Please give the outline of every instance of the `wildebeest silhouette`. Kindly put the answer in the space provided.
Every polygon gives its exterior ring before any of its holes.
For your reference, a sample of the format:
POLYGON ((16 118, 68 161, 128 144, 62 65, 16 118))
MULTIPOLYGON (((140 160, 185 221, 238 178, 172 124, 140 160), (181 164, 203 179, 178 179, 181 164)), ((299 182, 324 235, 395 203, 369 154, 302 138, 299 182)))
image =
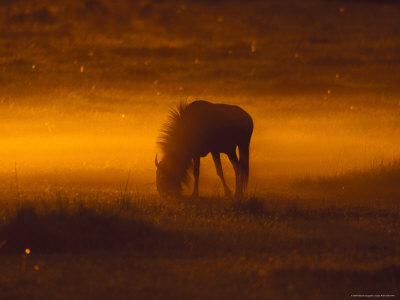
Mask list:
POLYGON ((182 184, 188 182, 188 170, 193 165, 194 183, 193 196, 198 196, 199 171, 200 167, 200 158, 211 152, 216 168, 217 173, 222 182, 226 196, 233 196, 225 181, 221 164, 220 153, 226 153, 234 168, 236 179, 236 189, 235 196, 241 197, 247 185, 249 174, 249 146, 253 130, 253 121, 249 114, 238 106, 223 104, 215 104, 200 100, 189 104, 181 103, 177 108, 170 111, 169 121, 164 126, 158 143, 163 154, 163 158, 159 163, 156 154, 155 163, 157 167, 156 178, 157 190, 161 196, 179 196, 182 191, 182 184), (239 160, 236 154, 236 146, 239 150, 239 160))

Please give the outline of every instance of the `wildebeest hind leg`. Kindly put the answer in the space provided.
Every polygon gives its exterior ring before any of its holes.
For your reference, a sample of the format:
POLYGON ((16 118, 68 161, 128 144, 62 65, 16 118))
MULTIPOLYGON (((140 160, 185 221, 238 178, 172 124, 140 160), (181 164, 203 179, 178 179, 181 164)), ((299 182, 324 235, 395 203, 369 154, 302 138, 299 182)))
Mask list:
POLYGON ((194 158, 193 161, 193 165, 194 183, 194 188, 192 196, 197 197, 198 197, 198 190, 199 176, 200 162, 200 158, 194 158))
POLYGON ((228 155, 229 159, 233 166, 235 172, 236 182, 235 191, 235 195, 236 197, 240 197, 242 194, 242 188, 241 173, 240 164, 237 156, 235 151, 228 153, 228 155))
POLYGON ((220 153, 212 153, 212 155, 215 165, 217 173, 217 174, 220 178, 224 188, 225 196, 230 197, 232 196, 232 194, 224 179, 222 167, 220 157, 220 153))

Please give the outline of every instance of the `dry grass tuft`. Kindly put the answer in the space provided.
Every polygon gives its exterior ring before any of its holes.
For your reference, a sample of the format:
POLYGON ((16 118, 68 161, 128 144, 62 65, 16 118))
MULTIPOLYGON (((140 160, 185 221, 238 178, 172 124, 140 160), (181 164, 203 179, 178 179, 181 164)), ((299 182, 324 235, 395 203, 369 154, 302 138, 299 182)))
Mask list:
POLYGON ((236 201, 233 205, 233 209, 239 213, 246 213, 252 215, 261 215, 269 213, 266 209, 264 200, 258 197, 254 196, 249 196, 249 197, 236 201))
POLYGON ((128 246, 134 249, 149 250, 159 247, 168 240, 168 247, 174 241, 169 233, 156 228, 153 224, 143 219, 133 217, 125 218, 120 214, 96 210, 88 207, 82 207, 75 211, 71 211, 67 209, 62 209, 39 212, 32 206, 25 206, 17 210, 15 215, 3 221, 0 227, 0 238, 4 245, 0 251, 22 253, 27 247, 34 252, 76 252, 91 250, 117 250, 128 246))
POLYGON ((340 175, 315 178, 309 178, 298 180, 294 183, 294 187, 299 193, 313 197, 332 199, 340 199, 344 202, 356 204, 357 202, 364 203, 368 202, 377 207, 381 205, 385 206, 389 205, 394 208, 398 209, 400 204, 398 200, 400 196, 400 190, 399 186, 400 178, 400 159, 387 164, 382 164, 363 170, 355 170, 340 175))

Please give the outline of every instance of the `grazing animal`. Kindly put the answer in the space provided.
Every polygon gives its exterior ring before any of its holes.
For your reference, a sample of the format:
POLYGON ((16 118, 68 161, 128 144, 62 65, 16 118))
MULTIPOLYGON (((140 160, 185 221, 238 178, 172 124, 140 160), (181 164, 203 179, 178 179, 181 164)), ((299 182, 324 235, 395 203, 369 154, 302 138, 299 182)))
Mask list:
POLYGON ((225 104, 215 104, 200 100, 189 104, 181 103, 177 109, 171 110, 169 122, 165 124, 158 143, 163 153, 163 158, 159 163, 156 154, 155 163, 157 168, 156 177, 157 190, 161 196, 177 196, 181 194, 183 184, 188 182, 188 169, 193 165, 194 183, 193 196, 198 196, 200 158, 211 152, 215 165, 217 173, 222 182, 226 196, 231 197, 231 192, 225 181, 221 164, 220 153, 227 154, 235 172, 236 178, 236 189, 235 196, 241 197, 247 185, 249 174, 249 145, 253 130, 253 121, 249 114, 239 107, 225 104), (239 150, 239 160, 236 154, 236 146, 239 150))

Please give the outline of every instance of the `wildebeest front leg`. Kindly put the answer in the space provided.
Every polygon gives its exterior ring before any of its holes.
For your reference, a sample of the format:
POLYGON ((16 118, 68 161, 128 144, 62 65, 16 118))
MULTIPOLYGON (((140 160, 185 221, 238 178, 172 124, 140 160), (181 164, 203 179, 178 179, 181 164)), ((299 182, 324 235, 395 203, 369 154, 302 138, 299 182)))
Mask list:
POLYGON ((227 197, 231 197, 232 195, 232 194, 224 179, 222 167, 220 157, 220 153, 212 153, 212 155, 216 168, 217 174, 220 178, 223 185, 225 194, 227 197))
POLYGON ((229 159, 233 166, 235 173, 236 180, 235 195, 237 197, 241 197, 242 195, 242 187, 241 174, 240 163, 237 156, 235 151, 232 152, 228 154, 229 159))
POLYGON ((192 196, 197 197, 198 195, 198 191, 199 177, 200 159, 199 157, 193 159, 193 165, 194 183, 194 188, 192 196))

